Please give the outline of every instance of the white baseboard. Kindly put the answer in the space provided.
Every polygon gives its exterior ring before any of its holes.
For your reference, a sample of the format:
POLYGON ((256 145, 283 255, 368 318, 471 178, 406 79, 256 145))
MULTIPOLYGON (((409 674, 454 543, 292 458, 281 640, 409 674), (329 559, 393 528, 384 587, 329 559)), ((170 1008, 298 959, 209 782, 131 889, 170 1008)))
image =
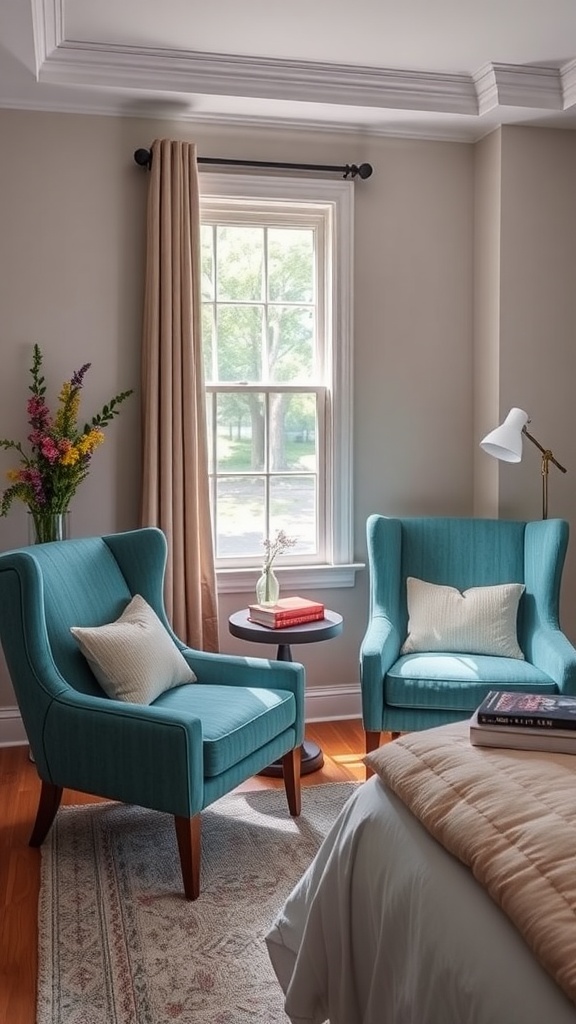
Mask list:
POLYGON ((305 714, 307 722, 315 722, 335 720, 354 719, 361 717, 361 696, 359 684, 342 686, 307 688, 305 696, 305 714))
POLYGON ((8 707, 0 708, 0 747, 5 746, 10 746, 27 744, 28 742, 18 707, 8 707))
MULTIPOLYGON (((313 722, 361 718, 361 698, 359 686, 356 684, 347 686, 319 687, 306 689, 305 704, 306 721, 313 722)), ((27 740, 20 714, 17 707, 0 708, 0 747, 26 744, 27 740)))

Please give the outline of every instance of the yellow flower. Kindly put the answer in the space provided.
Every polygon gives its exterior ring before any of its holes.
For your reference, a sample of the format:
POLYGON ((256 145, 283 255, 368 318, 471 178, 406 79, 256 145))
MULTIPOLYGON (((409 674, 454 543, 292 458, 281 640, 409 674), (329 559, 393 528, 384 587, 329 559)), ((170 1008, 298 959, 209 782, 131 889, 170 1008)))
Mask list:
POLYGON ((58 396, 58 401, 63 404, 65 404, 70 394, 72 386, 70 381, 65 381, 62 385, 61 389, 58 396))
POLYGON ((67 466, 72 466, 76 464, 81 457, 81 453, 76 447, 72 446, 69 449, 63 453, 59 461, 62 465, 67 466))
POLYGON ((79 440, 78 445, 81 455, 89 454, 104 441, 105 437, 103 431, 93 428, 79 440))
POLYGON ((8 480, 15 482, 20 479, 20 471, 16 469, 9 469, 6 474, 8 480))
POLYGON ((65 381, 62 386, 58 398, 61 407, 56 411, 55 422, 55 430, 62 431, 67 425, 76 424, 80 403, 80 395, 79 390, 73 390, 71 381, 65 381))

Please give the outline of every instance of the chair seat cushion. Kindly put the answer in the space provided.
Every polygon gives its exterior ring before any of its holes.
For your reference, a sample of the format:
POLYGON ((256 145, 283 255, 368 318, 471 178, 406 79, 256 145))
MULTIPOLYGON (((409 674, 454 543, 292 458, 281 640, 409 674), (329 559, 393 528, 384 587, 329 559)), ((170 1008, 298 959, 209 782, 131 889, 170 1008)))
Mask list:
POLYGON ((402 655, 391 667, 385 679, 385 704, 396 707, 410 707, 416 709, 432 708, 436 710, 457 711, 473 711, 481 702, 489 689, 528 690, 535 692, 557 692, 557 687, 553 679, 527 661, 495 656, 434 652, 425 654, 402 655))
POLYGON ((296 702, 293 692, 279 689, 265 689, 218 685, 197 684, 167 691, 154 702, 154 706, 160 706, 196 717, 202 721, 203 741, 204 775, 208 777, 217 776, 242 760, 294 725, 296 718, 296 702))

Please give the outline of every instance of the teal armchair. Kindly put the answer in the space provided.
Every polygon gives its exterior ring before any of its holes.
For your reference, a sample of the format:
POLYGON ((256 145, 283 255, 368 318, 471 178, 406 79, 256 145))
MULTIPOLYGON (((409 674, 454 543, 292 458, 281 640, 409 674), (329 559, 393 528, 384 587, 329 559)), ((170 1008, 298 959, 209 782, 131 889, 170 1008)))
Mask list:
POLYGON ((57 813, 64 787, 173 814, 186 898, 196 899, 200 888, 200 811, 277 759, 281 759, 290 815, 300 814, 300 750, 304 728, 304 668, 298 664, 207 653, 187 648, 171 631, 164 608, 163 587, 167 548, 165 534, 153 527, 120 534, 49 543, 0 554, 0 638, 41 785, 38 813, 29 844, 41 845, 57 813), (137 593, 152 607, 198 680, 167 690, 147 705, 107 698, 69 629, 73 626, 95 627, 114 622, 137 593))
POLYGON ((470 518, 389 518, 374 514, 366 521, 370 588, 369 620, 360 651, 362 714, 367 753, 380 745, 382 731, 397 733, 427 728, 469 718, 490 688, 498 689, 576 694, 576 651, 559 627, 559 589, 568 542, 568 524, 560 519, 532 522, 470 518), (517 612, 517 639, 525 660, 500 656, 441 651, 401 654, 408 626, 406 577, 463 590, 507 583, 519 583, 525 586, 517 612))

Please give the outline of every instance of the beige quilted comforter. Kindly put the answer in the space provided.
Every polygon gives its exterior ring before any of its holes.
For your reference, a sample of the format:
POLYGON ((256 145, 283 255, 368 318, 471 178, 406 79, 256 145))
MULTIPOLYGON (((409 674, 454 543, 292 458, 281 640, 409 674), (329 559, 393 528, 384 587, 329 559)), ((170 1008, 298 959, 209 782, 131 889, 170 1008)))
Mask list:
POLYGON ((515 924, 538 959, 572 1001, 576 1003, 576 755, 472 747, 467 721, 408 735, 385 745, 365 759, 442 846, 464 862, 515 924))

